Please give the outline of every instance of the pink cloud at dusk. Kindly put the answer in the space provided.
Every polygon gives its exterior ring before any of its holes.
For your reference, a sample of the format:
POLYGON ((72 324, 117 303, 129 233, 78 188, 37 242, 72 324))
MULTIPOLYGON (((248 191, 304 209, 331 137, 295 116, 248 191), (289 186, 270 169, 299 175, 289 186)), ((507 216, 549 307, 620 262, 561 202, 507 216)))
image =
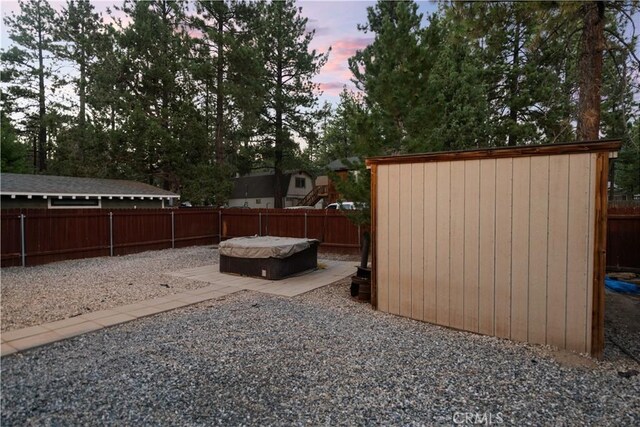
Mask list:
POLYGON ((350 38, 340 39, 333 43, 331 47, 331 51, 329 55, 329 59, 323 68, 323 72, 330 72, 343 70, 348 68, 348 59, 354 55, 357 50, 361 50, 372 42, 374 38, 357 37, 359 38, 350 38))

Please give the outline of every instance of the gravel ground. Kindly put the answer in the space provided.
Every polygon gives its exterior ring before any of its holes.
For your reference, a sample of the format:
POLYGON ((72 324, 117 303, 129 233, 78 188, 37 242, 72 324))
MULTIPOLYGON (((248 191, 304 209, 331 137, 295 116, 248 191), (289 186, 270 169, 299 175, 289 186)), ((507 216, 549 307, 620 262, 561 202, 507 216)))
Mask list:
POLYGON ((89 312, 106 309, 202 287, 208 284, 163 274, 181 269, 203 266, 218 261, 218 251, 210 246, 196 246, 188 248, 146 252, 125 256, 92 258, 66 261, 25 268, 19 267, 1 269, 1 328, 2 332, 59 320, 89 312))
POLYGON ((605 362, 598 362, 533 346, 456 331, 373 311, 370 306, 349 299, 347 282, 338 283, 291 299, 243 291, 222 299, 151 317, 3 358, 1 425, 299 425, 450 425, 464 420, 523 425, 638 425, 640 421, 640 376, 622 377, 619 373, 640 367, 613 346, 607 348, 605 362))
MULTIPOLYGON (((212 246, 194 246, 188 248, 151 251, 124 256, 72 260, 26 268, 18 267, 2 269, 0 274, 1 328, 3 332, 67 318, 94 311, 102 310, 202 287, 209 284, 164 274, 182 269, 199 267, 218 263, 218 250, 212 246)), ((358 256, 322 253, 321 258, 340 260, 359 260, 358 256)))

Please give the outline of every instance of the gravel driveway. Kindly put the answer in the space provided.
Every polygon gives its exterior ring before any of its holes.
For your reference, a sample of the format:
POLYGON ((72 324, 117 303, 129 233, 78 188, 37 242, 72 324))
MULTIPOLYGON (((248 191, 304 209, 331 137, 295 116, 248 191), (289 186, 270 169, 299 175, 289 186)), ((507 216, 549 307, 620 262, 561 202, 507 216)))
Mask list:
POLYGON ((340 283, 292 299, 243 291, 223 299, 151 317, 3 358, 1 425, 256 425, 429 425, 484 420, 521 425, 638 425, 640 421, 640 376, 625 378, 617 373, 640 367, 612 346, 607 346, 605 362, 597 363, 571 354, 560 357, 548 348, 518 344, 503 340, 459 332, 378 312, 348 298, 348 283, 340 283))

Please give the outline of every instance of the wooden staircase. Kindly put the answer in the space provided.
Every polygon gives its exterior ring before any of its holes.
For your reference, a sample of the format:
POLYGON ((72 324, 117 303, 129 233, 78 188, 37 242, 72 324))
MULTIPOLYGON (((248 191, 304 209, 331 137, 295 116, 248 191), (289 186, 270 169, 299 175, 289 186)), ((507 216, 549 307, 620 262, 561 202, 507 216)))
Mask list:
POLYGON ((314 206, 319 201, 324 198, 328 196, 328 185, 320 185, 314 187, 298 204, 298 206, 314 206))

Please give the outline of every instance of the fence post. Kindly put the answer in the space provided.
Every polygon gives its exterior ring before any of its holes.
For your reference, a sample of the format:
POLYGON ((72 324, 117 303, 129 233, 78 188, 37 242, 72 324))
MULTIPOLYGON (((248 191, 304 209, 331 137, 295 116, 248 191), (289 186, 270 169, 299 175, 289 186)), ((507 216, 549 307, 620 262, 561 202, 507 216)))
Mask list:
POLYGON ((172 249, 176 248, 175 247, 175 217, 173 209, 171 212, 171 228, 172 238, 171 236, 172 242, 172 249))
POLYGON ((361 229, 359 224, 358 227, 358 247, 361 248, 362 248, 361 241, 361 229))
POLYGON ((260 211, 259 214, 259 231, 258 235, 261 236, 262 224, 262 216, 260 211))
POLYGON ((218 239, 218 243, 221 243, 222 235, 222 211, 220 208, 218 211, 218 224, 219 230, 218 239))
POLYGON ((265 226, 266 232, 266 236, 270 235, 269 234, 268 229, 268 224, 269 214, 267 210, 266 215, 266 228, 265 226))
POLYGON ((26 257, 25 236, 25 216, 24 214, 20 214, 20 218, 21 240, 21 263, 22 267, 26 267, 26 257))
POLYGON ((307 238, 307 212, 305 212, 304 217, 304 237, 307 238))
POLYGON ((113 212, 109 212, 109 226, 110 246, 110 256, 112 257, 114 256, 113 237, 113 212))

